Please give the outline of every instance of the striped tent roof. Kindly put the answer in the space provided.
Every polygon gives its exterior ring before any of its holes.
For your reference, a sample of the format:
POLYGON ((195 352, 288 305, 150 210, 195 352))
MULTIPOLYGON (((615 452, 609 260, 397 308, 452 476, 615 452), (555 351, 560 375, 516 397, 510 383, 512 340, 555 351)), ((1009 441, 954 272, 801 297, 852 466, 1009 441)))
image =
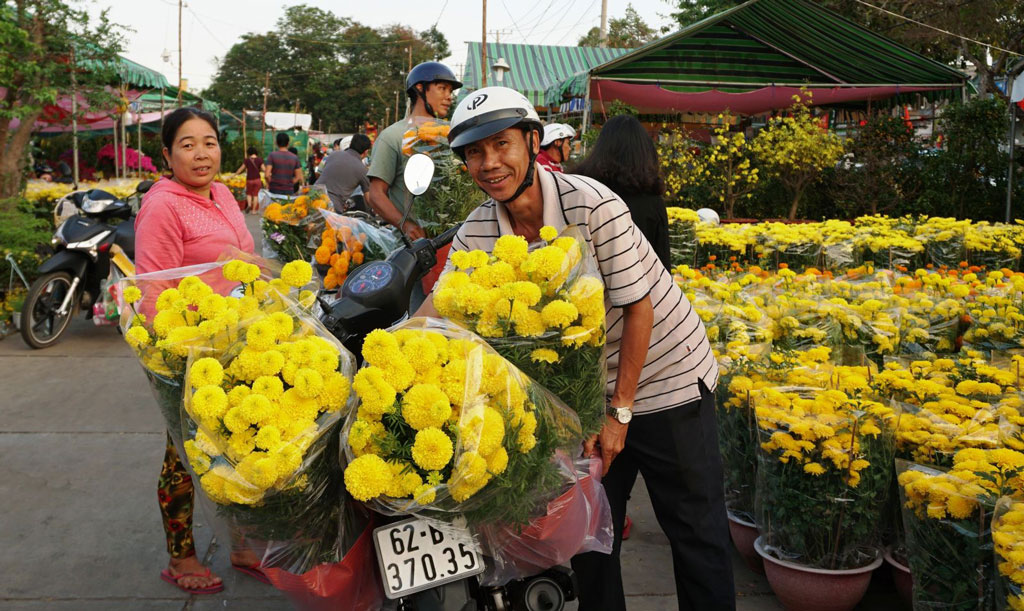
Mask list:
POLYGON ((592 69, 566 78, 549 89, 546 101, 556 103, 565 97, 584 95, 588 71, 591 78, 650 84, 675 92, 703 92, 712 88, 726 93, 740 93, 774 85, 822 87, 873 86, 937 86, 960 87, 967 77, 953 68, 928 58, 817 5, 805 0, 751 0, 743 4, 703 20, 592 69))
MULTIPOLYGON (((537 106, 545 106, 545 93, 550 87, 579 72, 583 72, 628 53, 629 49, 581 47, 496 43, 487 43, 487 56, 489 65, 503 57, 511 67, 502 84, 521 92, 537 106)), ((481 42, 468 42, 467 66, 464 71, 462 94, 481 88, 481 42)), ((493 70, 488 72, 488 85, 496 84, 493 70)))

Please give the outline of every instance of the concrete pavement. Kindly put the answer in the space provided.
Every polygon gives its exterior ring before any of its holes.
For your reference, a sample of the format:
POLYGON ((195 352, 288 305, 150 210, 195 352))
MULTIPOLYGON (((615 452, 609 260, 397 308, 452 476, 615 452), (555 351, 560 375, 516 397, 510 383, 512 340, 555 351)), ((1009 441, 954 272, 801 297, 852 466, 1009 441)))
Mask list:
MULTIPOLYGON (((114 327, 97 327, 79 317, 60 344, 43 351, 31 351, 16 334, 0 341, 0 519, 0 608, 21 611, 199 610, 232 608, 253 611, 290 608, 278 591, 230 570, 227 549, 216 543, 202 511, 197 512, 195 534, 199 550, 225 582, 224 593, 191 597, 158 578, 167 561, 155 489, 164 447, 164 426, 138 362, 114 327)), ((655 520, 644 485, 638 483, 628 510, 634 521, 632 538, 623 545, 623 568, 630 610, 665 611, 677 609, 668 545, 655 520)), ((781 609, 764 578, 751 572, 734 556, 738 610, 761 611, 781 609)), ((885 570, 880 570, 861 609, 895 610, 900 608, 885 570)), ((250 216, 248 222, 258 240, 258 223, 250 216)))

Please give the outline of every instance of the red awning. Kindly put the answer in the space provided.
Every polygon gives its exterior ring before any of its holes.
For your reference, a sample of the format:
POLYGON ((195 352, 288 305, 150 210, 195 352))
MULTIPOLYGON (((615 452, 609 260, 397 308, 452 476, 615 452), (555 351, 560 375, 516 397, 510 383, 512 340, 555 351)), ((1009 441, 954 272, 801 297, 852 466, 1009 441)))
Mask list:
MULTIPOLYGON (((743 93, 729 93, 713 89, 701 92, 675 92, 654 84, 640 84, 609 80, 592 80, 591 87, 594 114, 601 113, 603 103, 619 100, 635 107, 642 114, 663 114, 681 112, 723 112, 727 110, 735 114, 750 115, 760 114, 789 107, 793 101, 793 96, 801 93, 801 88, 790 86, 771 86, 743 93)), ((814 105, 834 104, 848 102, 885 99, 900 94, 946 90, 949 86, 864 86, 858 87, 810 88, 814 105)))

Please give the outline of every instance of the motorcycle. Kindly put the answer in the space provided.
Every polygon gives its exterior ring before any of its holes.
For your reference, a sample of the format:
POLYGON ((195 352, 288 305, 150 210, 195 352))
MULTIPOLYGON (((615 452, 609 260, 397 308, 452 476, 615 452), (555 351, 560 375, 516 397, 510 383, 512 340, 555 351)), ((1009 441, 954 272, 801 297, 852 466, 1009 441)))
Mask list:
MULTIPOLYGON (((450 524, 413 516, 385 518, 387 523, 373 530, 374 544, 385 594, 398 611, 561 611, 567 601, 576 600, 576 579, 571 569, 559 566, 537 575, 500 586, 482 586, 476 577, 484 570, 483 555, 468 529, 455 523, 450 524)), ((459 227, 455 226, 433 239, 421 238, 392 253, 386 260, 364 264, 347 277, 335 301, 328 301, 323 293, 320 297, 321 321, 357 358, 361 353, 363 339, 372 330, 391 326, 407 317, 413 288, 435 264, 437 251, 452 241, 459 227)), ((434 167, 429 157, 421 154, 411 157, 405 172, 406 185, 414 196, 421 195, 429 187, 434 167)))
POLYGON ((86 309, 86 319, 93 319, 95 305, 101 300, 103 283, 109 286, 112 277, 134 275, 134 216, 142 196, 152 185, 154 181, 142 181, 128 200, 122 200, 103 190, 76 191, 62 198, 55 207, 55 222, 58 226, 51 241, 55 253, 37 269, 40 275, 30 286, 22 308, 21 335, 26 344, 35 349, 47 348, 57 342, 66 330, 72 317, 79 308, 86 309))

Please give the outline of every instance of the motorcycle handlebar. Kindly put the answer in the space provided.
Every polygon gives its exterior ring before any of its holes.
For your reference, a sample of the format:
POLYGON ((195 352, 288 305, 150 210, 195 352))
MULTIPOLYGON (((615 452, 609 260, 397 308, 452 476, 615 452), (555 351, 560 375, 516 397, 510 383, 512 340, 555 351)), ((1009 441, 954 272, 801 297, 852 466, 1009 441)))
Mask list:
POLYGON ((461 227, 461 223, 447 230, 435 238, 431 239, 431 245, 435 251, 438 250, 452 242, 453 238, 461 227))

